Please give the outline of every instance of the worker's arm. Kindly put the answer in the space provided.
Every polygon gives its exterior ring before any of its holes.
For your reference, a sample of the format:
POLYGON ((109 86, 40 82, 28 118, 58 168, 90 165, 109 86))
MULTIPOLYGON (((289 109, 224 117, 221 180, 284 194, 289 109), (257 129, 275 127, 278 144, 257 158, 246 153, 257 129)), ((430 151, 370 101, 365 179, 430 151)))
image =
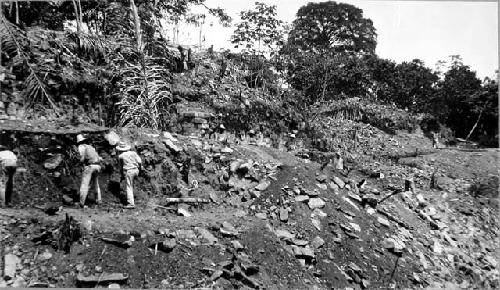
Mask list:
POLYGON ((142 160, 138 154, 136 152, 136 162, 137 160, 139 170, 140 170, 144 169, 142 167, 142 160))
POLYGON ((86 150, 85 146, 81 145, 78 146, 78 150, 80 157, 80 162, 82 162, 83 163, 85 159, 85 148, 86 150))

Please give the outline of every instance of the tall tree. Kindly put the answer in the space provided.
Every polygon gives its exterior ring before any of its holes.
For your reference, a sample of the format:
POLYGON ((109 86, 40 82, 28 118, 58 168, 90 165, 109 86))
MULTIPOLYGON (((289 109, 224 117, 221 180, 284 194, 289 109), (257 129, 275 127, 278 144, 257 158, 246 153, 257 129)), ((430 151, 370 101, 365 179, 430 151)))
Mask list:
POLYGON ((459 137, 465 138, 469 132, 476 119, 477 114, 472 113, 473 108, 468 101, 472 96, 482 91, 481 82, 476 76, 476 72, 471 70, 469 66, 463 64, 459 58, 453 57, 450 69, 444 74, 444 78, 438 85, 438 92, 432 103, 432 109, 436 116, 439 116, 440 120, 450 127, 455 133, 459 137))
POLYGON ((297 46, 302 50, 317 52, 344 52, 348 51, 366 53, 374 53, 376 45, 376 31, 371 20, 363 17, 363 11, 357 7, 347 4, 330 1, 317 3, 309 3, 298 10, 296 19, 293 23, 293 28, 289 35, 289 43, 297 46))
POLYGON ((370 76, 370 71, 363 59, 351 54, 345 53, 339 53, 332 56, 323 56, 319 54, 308 52, 301 53, 296 53, 288 68, 288 81, 292 87, 303 92, 307 98, 306 103, 311 104, 318 101, 326 101, 332 99, 338 99, 350 97, 366 96, 371 85, 370 76))
POLYGON ((242 44, 246 50, 256 54, 261 54, 263 50, 271 48, 282 43, 281 25, 284 23, 276 17, 276 6, 272 5, 270 6, 260 2, 255 2, 255 9, 253 10, 242 11, 240 14, 241 22, 237 24, 236 29, 231 37, 231 42, 235 44, 235 48, 238 48, 242 44))
POLYGON ((397 73, 394 91, 393 100, 399 107, 407 108, 413 111, 424 111, 427 105, 434 95, 435 91, 434 86, 439 78, 438 75, 429 68, 425 66, 423 62, 419 59, 415 59, 410 62, 404 62, 396 66, 397 73))

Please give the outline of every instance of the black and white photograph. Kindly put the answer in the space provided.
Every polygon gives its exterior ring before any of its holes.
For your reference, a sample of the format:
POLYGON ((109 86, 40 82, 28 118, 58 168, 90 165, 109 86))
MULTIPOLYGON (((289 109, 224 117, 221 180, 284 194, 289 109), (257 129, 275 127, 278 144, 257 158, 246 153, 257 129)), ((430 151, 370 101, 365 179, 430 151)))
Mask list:
POLYGON ((499 106, 499 1, 298 0, 0 0, 0 288, 248 289, 347 290, 378 289, 500 289, 499 106))

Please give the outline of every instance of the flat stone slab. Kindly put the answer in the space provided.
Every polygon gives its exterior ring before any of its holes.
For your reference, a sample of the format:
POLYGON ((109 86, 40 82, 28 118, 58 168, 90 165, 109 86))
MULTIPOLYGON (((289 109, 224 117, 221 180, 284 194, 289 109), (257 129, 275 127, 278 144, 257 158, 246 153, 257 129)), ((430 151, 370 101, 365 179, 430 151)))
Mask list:
POLYGON ((279 212, 280 218, 281 221, 284 222, 288 221, 288 210, 284 208, 281 208, 279 212))
POLYGON ((309 199, 308 205, 310 209, 321 208, 325 206, 327 204, 320 198, 313 198, 309 199))
POLYGON ((199 227, 195 227, 195 229, 203 239, 204 239, 210 244, 216 244, 218 243, 218 239, 208 230, 204 228, 199 227))
POLYGON ((278 237, 286 240, 291 240, 295 238, 295 234, 293 234, 286 230, 278 230, 280 229, 276 230, 276 233, 278 237))
POLYGON ((297 195, 299 196, 295 196, 295 201, 298 202, 304 202, 309 200, 309 196, 305 195, 297 195))
POLYGON ((333 182, 339 186, 339 188, 344 188, 345 184, 345 182, 343 180, 336 176, 333 177, 333 182))
POLYGON ((78 274, 77 279, 78 282, 85 283, 109 282, 123 282, 127 280, 128 278, 128 274, 120 273, 102 273, 102 274, 86 276, 83 276, 83 274, 78 274))
POLYGON ((10 254, 8 254, 4 256, 4 277, 6 280, 13 279, 15 276, 17 266, 20 262, 20 260, 16 255, 10 254))

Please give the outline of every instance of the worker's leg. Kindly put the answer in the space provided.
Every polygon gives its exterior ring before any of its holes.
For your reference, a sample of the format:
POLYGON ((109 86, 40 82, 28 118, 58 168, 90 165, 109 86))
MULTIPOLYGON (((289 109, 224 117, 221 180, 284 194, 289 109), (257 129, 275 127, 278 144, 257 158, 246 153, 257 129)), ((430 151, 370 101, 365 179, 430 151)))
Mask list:
POLYGON ((6 170, 0 164, 0 200, 1 206, 5 206, 6 204, 5 195, 7 179, 8 178, 6 170))
POLYGON ((92 170, 91 166, 84 166, 84 170, 83 170, 81 183, 80 190, 80 205, 83 206, 85 205, 86 198, 88 194, 89 186, 92 176, 92 170))
POLYGON ((92 165, 93 169, 93 176, 95 184, 96 190, 96 203, 98 203, 98 204, 102 202, 101 190, 100 189, 99 182, 99 178, 101 167, 98 165, 92 165))
POLYGON ((136 204, 134 202, 133 187, 133 182, 134 178, 138 175, 138 169, 130 169, 132 170, 127 170, 126 175, 126 189, 127 201, 127 205, 128 205, 132 206, 136 204))
POLYGON ((5 203, 6 205, 10 204, 11 200, 12 200, 13 188, 13 183, 14 175, 16 171, 16 167, 12 166, 8 166, 10 167, 6 167, 7 179, 7 180, 5 188, 5 203))

